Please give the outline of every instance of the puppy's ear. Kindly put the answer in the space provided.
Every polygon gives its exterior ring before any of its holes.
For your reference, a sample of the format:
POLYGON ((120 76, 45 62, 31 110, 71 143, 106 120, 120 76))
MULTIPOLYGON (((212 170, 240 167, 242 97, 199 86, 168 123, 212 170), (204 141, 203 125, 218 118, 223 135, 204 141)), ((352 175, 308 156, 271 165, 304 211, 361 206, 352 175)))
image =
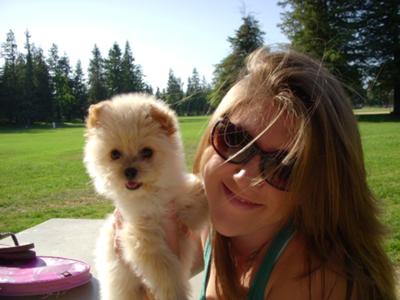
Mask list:
POLYGON ((150 109, 150 115, 153 120, 160 124, 161 128, 168 134, 166 135, 171 135, 177 131, 177 126, 174 113, 169 111, 168 110, 158 106, 152 105, 150 109))
POLYGON ((102 116, 101 116, 104 112, 105 108, 110 105, 110 101, 103 101, 96 104, 90 105, 88 112, 88 115, 86 119, 86 126, 88 129, 101 126, 101 120, 102 116))

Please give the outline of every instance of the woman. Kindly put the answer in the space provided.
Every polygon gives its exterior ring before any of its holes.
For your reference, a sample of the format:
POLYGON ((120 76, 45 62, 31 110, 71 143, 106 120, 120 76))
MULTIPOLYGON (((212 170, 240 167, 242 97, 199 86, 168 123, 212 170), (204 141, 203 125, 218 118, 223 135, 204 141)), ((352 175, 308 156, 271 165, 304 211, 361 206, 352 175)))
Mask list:
MULTIPOLYGON (((317 62, 305 56, 291 51, 287 53, 270 53, 265 49, 259 49, 248 57, 246 71, 238 82, 226 95, 214 113, 200 143, 194 163, 194 172, 203 178, 210 211, 210 224, 200 236, 204 259, 200 259, 195 269, 204 269, 205 275, 201 299, 279 299, 380 299, 395 300, 394 275, 391 263, 382 247, 384 228, 378 219, 378 204, 367 184, 360 137, 350 103, 338 81, 317 62)), ((167 239, 172 249, 177 249, 177 231, 182 227, 166 225, 167 239)))
POLYGON ((264 49, 259 49, 248 58, 246 74, 226 95, 212 117, 201 142, 195 160, 194 171, 203 177, 210 210, 211 224, 202 237, 206 277, 204 283, 202 298, 213 299, 395 299, 393 268, 382 247, 384 228, 377 216, 377 202, 367 184, 360 137, 350 103, 339 82, 318 63, 305 56, 293 52, 283 53, 269 53, 264 49))

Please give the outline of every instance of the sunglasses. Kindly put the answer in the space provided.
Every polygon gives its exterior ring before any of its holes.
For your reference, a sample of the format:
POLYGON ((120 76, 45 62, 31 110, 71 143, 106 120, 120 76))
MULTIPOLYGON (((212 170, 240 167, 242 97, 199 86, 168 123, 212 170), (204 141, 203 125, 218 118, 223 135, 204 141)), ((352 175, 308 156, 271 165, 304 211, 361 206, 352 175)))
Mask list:
POLYGON ((256 155, 260 155, 260 165, 259 165, 261 177, 268 183, 279 190, 287 191, 290 175, 292 171, 294 163, 294 159, 288 162, 283 162, 288 153, 282 150, 267 152, 262 150, 253 142, 254 138, 242 128, 234 124, 226 116, 217 121, 212 130, 210 140, 211 144, 216 152, 225 160, 235 164, 243 164, 248 162, 256 155))

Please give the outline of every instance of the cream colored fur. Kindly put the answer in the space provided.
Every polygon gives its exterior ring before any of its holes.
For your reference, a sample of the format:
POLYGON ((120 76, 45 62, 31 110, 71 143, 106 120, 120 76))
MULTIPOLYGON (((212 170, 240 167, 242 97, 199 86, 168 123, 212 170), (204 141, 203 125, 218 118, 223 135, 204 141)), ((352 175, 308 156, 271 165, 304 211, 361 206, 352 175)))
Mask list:
POLYGON ((190 290, 188 280, 193 257, 196 250, 193 239, 182 237, 180 241, 180 259, 171 251, 165 240, 165 234, 161 223, 170 208, 175 207, 178 218, 193 230, 199 230, 206 220, 207 205, 201 181, 195 176, 185 172, 183 150, 176 115, 168 106, 152 97, 141 94, 130 94, 115 97, 111 100, 90 106, 87 122, 86 141, 84 152, 84 163, 97 191, 114 202, 125 221, 119 234, 121 257, 117 256, 114 247, 113 215, 109 216, 101 230, 96 249, 96 265, 100 283, 101 300, 144 299, 146 289, 156 300, 184 300, 189 298, 190 290), (128 180, 124 173, 127 168, 135 168, 138 172, 133 182, 141 184, 139 188, 132 190, 127 188, 126 184, 128 180), (152 148, 154 155, 150 158, 146 158, 141 155, 143 148, 152 148), (122 153, 119 159, 111 159, 111 153, 114 149, 122 153))

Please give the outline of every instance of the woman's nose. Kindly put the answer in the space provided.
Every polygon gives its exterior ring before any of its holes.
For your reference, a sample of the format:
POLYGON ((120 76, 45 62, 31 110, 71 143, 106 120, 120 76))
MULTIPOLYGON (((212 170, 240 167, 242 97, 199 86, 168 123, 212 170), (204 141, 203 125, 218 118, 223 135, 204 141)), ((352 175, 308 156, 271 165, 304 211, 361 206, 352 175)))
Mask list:
POLYGON ((239 184, 245 184, 249 185, 252 181, 253 182, 255 178, 259 177, 260 173, 259 166, 260 162, 260 158, 259 155, 254 156, 256 157, 251 158, 248 162, 241 164, 238 165, 236 171, 233 176, 234 180, 239 184))

